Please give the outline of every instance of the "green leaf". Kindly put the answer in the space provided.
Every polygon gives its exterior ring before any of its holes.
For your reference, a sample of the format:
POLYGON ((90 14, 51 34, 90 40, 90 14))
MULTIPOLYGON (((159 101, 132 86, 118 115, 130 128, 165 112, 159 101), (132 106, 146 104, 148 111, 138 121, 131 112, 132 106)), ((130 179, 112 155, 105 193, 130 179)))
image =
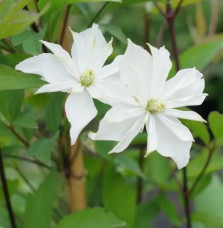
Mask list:
MULTIPOLYGON (((223 47, 223 40, 216 42, 208 42, 188 49, 180 55, 180 64, 182 69, 196 67, 199 71, 203 71, 207 66, 212 61, 214 57, 223 47)), ((176 72, 175 67, 175 65, 174 65, 171 70, 170 75, 171 77, 176 72)))
POLYGON ((196 138, 196 137, 201 139, 205 144, 208 144, 210 141, 210 137, 207 127, 207 125, 201 122, 199 122, 188 120, 181 120, 181 122, 185 125, 192 131, 194 138, 196 138))
POLYGON ((146 158, 144 168, 145 166, 145 173, 148 178, 152 179, 152 182, 157 183, 160 187, 164 187, 169 184, 170 170, 167 159, 156 152, 152 152, 154 153, 148 154, 150 155, 146 158))
POLYGON ((139 133, 134 139, 131 144, 133 145, 146 144, 147 142, 147 133, 145 132, 141 132, 143 133, 139 133))
POLYGON ((3 65, 7 65, 9 67, 15 68, 16 65, 22 61, 32 56, 28 55, 30 54, 22 53, 10 53, 12 54, 2 55, 0 53, 0 60, 1 64, 0 66, 3 65))
POLYGON ((41 51, 42 43, 39 41, 43 39, 46 29, 46 26, 44 26, 44 28, 38 33, 32 32, 34 31, 26 30, 16 36, 15 35, 12 39, 12 41, 15 46, 18 45, 23 44, 23 47, 25 51, 33 55, 37 55, 41 53, 41 51))
POLYGON ((0 91, 0 111, 9 122, 12 123, 17 116, 19 115, 21 107, 23 102, 24 96, 24 91, 22 90, 16 90, 12 91, 0 91))
MULTIPOLYGON (((187 167, 187 174, 188 178, 192 178, 193 179, 197 177, 201 171, 205 163, 206 163, 209 152, 206 148, 205 150, 201 151, 197 156, 190 161, 187 167)), ((213 153, 211 160, 205 172, 206 175, 211 173, 222 168, 223 166, 223 157, 221 156, 220 155, 218 150, 215 150, 213 153)))
POLYGON ((52 133, 54 133, 57 131, 58 131, 59 126, 61 123, 62 113, 64 105, 66 94, 62 93, 55 93, 51 94, 49 101, 46 106, 46 112, 45 116, 47 128, 51 130, 52 133))
POLYGON ((135 226, 133 227, 138 228, 152 228, 153 226, 153 221, 154 219, 157 215, 160 209, 156 199, 152 199, 144 203, 139 204, 137 210, 137 212, 135 226))
POLYGON ((25 42, 27 38, 35 34, 35 32, 31 30, 26 30, 20 33, 15 36, 13 36, 11 40, 13 45, 16 46, 21 44, 25 42))
POLYGON ((127 39, 126 35, 125 35, 120 27, 112 24, 108 24, 104 25, 100 25, 101 28, 108 32, 113 36, 118 39, 123 43, 125 44, 127 43, 127 39))
POLYGON ((72 228, 70 227, 83 228, 93 227, 102 228, 113 228, 124 227, 126 223, 122 221, 116 217, 110 212, 105 212, 103 208, 95 208, 91 209, 89 208, 82 211, 79 211, 75 213, 73 213, 67 216, 59 223, 58 228, 72 228))
POLYGON ((43 82, 45 81, 40 80, 38 76, 37 75, 25 74, 21 72, 19 72, 7 66, 1 65, 0 66, 0 90, 9 90, 22 89, 33 88, 37 88, 47 83, 43 82))
POLYGON ((179 227, 181 224, 181 222, 175 206, 176 205, 173 205, 171 201, 170 201, 165 197, 162 195, 160 195, 157 200, 158 200, 161 211, 162 210, 166 213, 172 224, 174 224, 174 225, 179 227))
POLYGON ((207 188, 198 195, 197 196, 194 200, 195 204, 195 214, 193 215, 193 219, 194 221, 198 221, 212 227, 214 226, 218 226, 222 227, 223 225, 223 212, 222 214, 223 208, 223 200, 222 195, 223 189, 223 185, 220 179, 216 174, 212 178, 211 182, 207 188), (210 199, 211 196, 211 201, 210 199))
POLYGON ((3 4, 6 9, 7 7, 6 12, 8 13, 4 13, 4 17, 1 17, 0 24, 0 39, 15 35, 21 32, 22 31, 32 23, 36 20, 38 19, 39 15, 35 13, 30 13, 21 9, 25 8, 23 7, 30 1, 28 0, 21 0, 16 2, 14 1, 9 5, 7 5, 3 4))
POLYGON ((135 4, 140 3, 147 2, 151 1, 149 2, 164 2, 167 0, 123 0, 123 3, 126 4, 135 4))
POLYGON ((58 0, 40 0, 38 4, 40 10, 44 9, 47 5, 50 5, 50 8, 48 12, 49 14, 56 10, 61 8, 65 6, 70 4, 74 4, 82 2, 104 2, 108 1, 113 2, 121 2, 121 0, 62 0, 64 1, 58 0))
POLYGON ((24 128, 37 128, 36 116, 34 111, 31 109, 27 107, 26 107, 22 113, 13 121, 13 124, 24 128))
POLYGON ((30 146, 27 153, 31 156, 34 156, 39 159, 45 163, 49 165, 51 164, 51 153, 54 146, 58 137, 58 133, 51 138, 48 138, 38 139, 30 146))
POLYGON ((122 220, 126 222, 127 224, 127 228, 133 227, 135 219, 136 211, 136 193, 135 188, 134 188, 130 185, 125 183, 123 178, 117 173, 115 171, 113 167, 111 166, 107 166, 105 172, 103 182, 103 199, 104 205, 106 209, 112 212, 122 220))
POLYGON ((219 42, 211 42, 202 44, 188 49, 183 53, 180 56, 181 69, 187 68, 196 67, 198 70, 203 71, 207 65, 211 62, 213 58, 223 47, 223 42, 222 40, 219 42))
POLYGON ((113 161, 113 156, 109 155, 108 153, 115 145, 115 143, 111 141, 95 141, 95 152, 100 156, 105 159, 109 161, 113 161))
POLYGON ((210 127, 211 130, 216 140, 223 138, 223 114, 221 114, 218 112, 211 112, 208 118, 209 123, 210 127))
POLYGON ((14 2, 14 0, 4 0, 0 2, 0 20, 1 20, 5 17, 6 17, 7 14, 14 2))
POLYGON ((40 186, 36 193, 32 195, 30 195, 27 201, 24 218, 24 223, 23 227, 26 228, 31 228, 29 227, 36 228, 46 228, 50 227, 51 222, 51 218, 53 206, 55 201, 58 187, 58 178, 56 170, 52 170, 40 186))
POLYGON ((122 154, 115 156, 114 161, 116 168, 120 173, 126 172, 124 171, 129 171, 143 178, 145 178, 145 176, 142 171, 135 159, 131 157, 126 154, 122 154))

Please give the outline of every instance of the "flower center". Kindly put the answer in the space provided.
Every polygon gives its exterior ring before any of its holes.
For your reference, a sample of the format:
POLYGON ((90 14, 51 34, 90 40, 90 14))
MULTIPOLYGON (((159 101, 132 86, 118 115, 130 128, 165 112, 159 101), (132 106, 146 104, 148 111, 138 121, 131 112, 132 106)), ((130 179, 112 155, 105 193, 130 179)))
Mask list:
POLYGON ((161 113, 165 111, 165 103, 158 101, 160 100, 151 99, 149 100, 148 101, 146 106, 146 110, 151 113, 154 114, 161 113))
POLYGON ((80 76, 80 82, 82 86, 87 87, 88 87, 93 84, 95 76, 95 74, 93 70, 88 70, 80 76))

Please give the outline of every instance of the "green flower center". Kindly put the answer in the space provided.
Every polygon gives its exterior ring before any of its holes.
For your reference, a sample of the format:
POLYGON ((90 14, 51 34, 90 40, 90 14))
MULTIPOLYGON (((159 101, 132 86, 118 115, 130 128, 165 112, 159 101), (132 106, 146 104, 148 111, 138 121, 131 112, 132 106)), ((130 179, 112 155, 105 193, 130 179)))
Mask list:
POLYGON ((89 70, 87 71, 80 76, 80 82, 82 86, 87 87, 88 87, 93 84, 95 78, 95 74, 93 70, 89 70))
POLYGON ((149 100, 148 101, 146 106, 146 110, 151 113, 154 114, 161 113, 165 111, 165 105, 164 103, 159 101, 160 100, 151 99, 149 100))

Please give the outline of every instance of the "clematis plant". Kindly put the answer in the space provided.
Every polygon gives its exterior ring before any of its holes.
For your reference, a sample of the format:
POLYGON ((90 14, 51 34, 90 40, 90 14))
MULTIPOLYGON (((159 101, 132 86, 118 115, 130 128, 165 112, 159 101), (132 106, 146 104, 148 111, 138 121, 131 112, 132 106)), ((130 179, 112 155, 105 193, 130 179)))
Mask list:
POLYGON ((97 133, 90 133, 90 137, 94 140, 109 140, 118 141, 118 144, 109 153, 118 153, 125 150, 138 133, 142 131, 145 125, 148 136, 146 156, 156 149, 164 157, 171 157, 176 163, 179 169, 187 165, 190 155, 190 149, 194 140, 190 130, 179 121, 178 118, 200 121, 204 121, 200 115, 193 111, 184 111, 177 109, 186 106, 200 105, 208 94, 203 93, 205 83, 201 73, 194 68, 181 70, 172 78, 167 80, 169 72, 172 66, 169 52, 163 47, 158 49, 150 45, 151 54, 141 47, 134 44, 129 40, 127 49, 124 55, 119 62, 120 72, 120 77, 123 83, 123 88, 119 85, 112 88, 112 92, 109 93, 109 99, 112 106, 101 121, 97 133))
POLYGON ((92 98, 102 99, 103 95, 103 83, 118 70, 115 63, 105 66, 103 66, 106 60, 113 50, 112 45, 112 39, 108 44, 103 35, 95 23, 92 27, 80 33, 78 33, 71 31, 74 41, 71 52, 71 57, 60 45, 51 43, 45 41, 41 41, 47 48, 51 50, 53 54, 49 53, 40 54, 40 55, 29 58, 23 61, 16 66, 16 69, 28 73, 32 73, 41 75, 43 80, 49 83, 41 87, 36 93, 54 92, 58 91, 65 92, 70 94, 67 99, 65 105, 65 109, 67 117, 71 125, 70 134, 71 140, 71 144, 75 143, 78 136, 84 127, 96 116, 97 112, 92 98))

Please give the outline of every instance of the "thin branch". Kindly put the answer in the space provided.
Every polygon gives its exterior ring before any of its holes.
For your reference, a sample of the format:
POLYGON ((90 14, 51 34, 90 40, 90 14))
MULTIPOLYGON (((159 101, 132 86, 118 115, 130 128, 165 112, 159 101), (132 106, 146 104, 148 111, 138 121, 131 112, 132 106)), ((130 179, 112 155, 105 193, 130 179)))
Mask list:
MULTIPOLYGON (((174 11, 171 9, 170 0, 167 0, 166 7, 166 12, 164 16, 167 22, 168 22, 170 33, 171 42, 174 55, 174 57, 176 65, 176 71, 179 71, 180 69, 179 56, 177 45, 175 27, 174 29, 174 24, 176 13, 177 12, 178 13, 180 9, 181 5, 183 1, 180 1, 178 6, 177 7, 177 11, 174 11)), ((185 166, 182 171, 183 180, 183 184, 182 193, 184 201, 184 206, 187 223, 187 228, 191 228, 192 227, 191 222, 191 218, 190 213, 191 215, 190 208, 189 196, 187 193, 188 191, 187 170, 185 166)))
POLYGON ((15 48, 11 45, 4 39, 1 40, 1 41, 4 45, 3 47, 1 44, 1 47, 10 52, 15 52, 15 48))
POLYGON ((218 11, 219 1, 217 0, 212 0, 211 3, 211 17, 210 22, 209 31, 208 35, 210 36, 214 34, 215 34, 217 26, 218 18, 219 9, 218 11))
POLYGON ((95 21, 96 23, 96 21, 100 16, 105 9, 109 4, 109 2, 105 2, 107 3, 104 3, 102 7, 100 9, 92 19, 90 23, 89 23, 87 27, 88 27, 88 28, 92 26, 95 21))
POLYGON ((175 16, 177 15, 181 8, 183 1, 184 0, 180 0, 174 12, 175 16))
POLYGON ((59 44, 62 45, 63 43, 65 34, 67 27, 69 15, 70 10, 71 6, 72 5, 68 5, 65 10, 63 22, 60 36, 59 40, 59 44))
POLYGON ((183 188, 181 182, 179 178, 176 174, 176 170, 173 168, 169 159, 168 160, 167 158, 168 162, 172 176, 174 177, 176 182, 178 186, 180 191, 182 191, 183 188))
POLYGON ((15 168, 18 173, 27 185, 32 191, 32 192, 36 192, 36 189, 35 189, 27 178, 20 169, 16 166, 15 168))
POLYGON ((12 125, 10 126, 6 125, 13 134, 27 147, 29 147, 29 145, 30 145, 28 141, 25 140, 27 139, 25 139, 17 133, 12 125))
POLYGON ((14 215, 13 210, 11 204, 9 193, 8 189, 7 182, 5 174, 3 160, 1 148, 0 149, 0 175, 1 177, 2 187, 5 199, 8 212, 10 220, 10 221, 12 228, 16 228, 16 224, 14 215))
MULTIPOLYGON (((142 200, 143 186, 143 181, 142 177, 139 176, 137 182, 137 201, 138 205, 142 200)), ((144 151, 144 147, 142 145, 140 149, 139 157, 138 162, 139 160, 139 166, 141 169, 142 171, 143 167, 144 155, 143 156, 144 151)))
POLYGON ((167 26, 166 20, 164 20, 163 23, 160 28, 157 39, 156 43, 156 47, 160 47, 162 43, 164 34, 167 26))
POLYGON ((149 43, 150 37, 150 31, 151 19, 150 15, 148 15, 145 11, 144 16, 144 48, 148 50, 148 46, 147 43, 149 43))
POLYGON ((169 25, 170 34, 171 38, 171 42, 174 56, 176 66, 176 70, 179 71, 180 69, 179 56, 178 47, 177 49, 176 35, 174 25, 174 17, 172 18, 170 18, 167 20, 169 25))
POLYGON ((188 192, 187 193, 188 196, 192 194, 197 185, 204 175, 209 164, 210 164, 212 156, 216 148, 214 147, 210 149, 209 148, 209 152, 208 157, 205 163, 203 168, 202 169, 200 173, 192 185, 192 186, 188 192))
POLYGON ((187 193, 188 191, 187 170, 185 166, 182 171, 183 177, 183 194, 184 192, 183 196, 184 200, 185 212, 187 220, 187 228, 192 228, 191 222, 191 218, 190 213, 191 215, 190 208, 189 195, 187 193))
POLYGON ((12 159, 16 159, 26 162, 32 163, 45 168, 50 169, 50 167, 44 163, 38 160, 35 160, 20 156, 13 155, 7 154, 8 155, 4 155, 4 158, 12 159))
POLYGON ((157 2, 154 2, 155 5, 160 13, 165 17, 166 17, 166 15, 162 8, 160 6, 157 2))
POLYGON ((7 47, 0 45, 0 49, 4 50, 8 52, 15 52, 7 47))
POLYGON ((0 40, 9 48, 13 51, 15 51, 15 48, 5 39, 0 40))
MULTIPOLYGON (((32 30, 37 33, 39 32, 39 29, 35 22, 34 22, 30 25, 32 29, 32 30)), ((26 6, 23 8, 28 11, 29 11, 28 7, 26 6)))

